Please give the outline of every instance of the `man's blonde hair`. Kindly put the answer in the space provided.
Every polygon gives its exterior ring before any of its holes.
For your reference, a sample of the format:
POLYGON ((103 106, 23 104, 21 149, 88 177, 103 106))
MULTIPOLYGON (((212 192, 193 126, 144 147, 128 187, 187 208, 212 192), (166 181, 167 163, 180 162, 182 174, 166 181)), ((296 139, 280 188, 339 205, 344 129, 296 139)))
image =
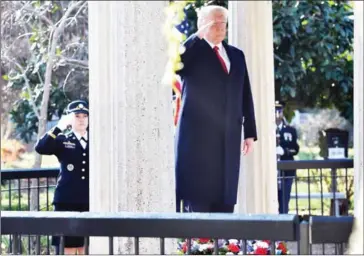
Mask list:
POLYGON ((205 6, 201 7, 197 14, 198 14, 198 18, 197 23, 198 28, 200 28, 203 23, 203 22, 210 14, 218 12, 218 13, 222 13, 224 16, 227 23, 228 17, 228 13, 229 15, 228 9, 227 9, 224 7, 216 5, 207 5, 209 6, 205 6))

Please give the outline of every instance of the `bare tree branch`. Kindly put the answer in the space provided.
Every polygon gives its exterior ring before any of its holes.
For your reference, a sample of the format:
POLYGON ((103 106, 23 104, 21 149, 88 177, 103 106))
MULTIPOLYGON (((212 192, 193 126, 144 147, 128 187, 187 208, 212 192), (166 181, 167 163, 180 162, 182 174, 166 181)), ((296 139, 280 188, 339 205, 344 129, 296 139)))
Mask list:
POLYGON ((50 26, 53 26, 53 22, 47 17, 42 13, 38 11, 32 7, 31 3, 28 2, 28 5, 25 5, 23 8, 23 9, 28 11, 31 12, 44 21, 50 26))
POLYGON ((38 109, 34 101, 32 96, 32 92, 31 88, 29 84, 29 81, 26 75, 26 72, 21 65, 13 60, 12 60, 5 55, 5 56, 2 57, 8 60, 8 61, 12 63, 18 67, 22 74, 21 75, 24 79, 27 91, 28 92, 30 96, 29 97, 30 102, 34 112, 38 119, 40 118, 40 114, 38 109))
MULTIPOLYGON (((63 29, 65 26, 66 21, 70 19, 69 16, 75 9, 85 1, 75 1, 77 2, 72 2, 72 5, 69 6, 66 12, 63 16, 57 23, 52 26, 53 28, 51 31, 50 35, 49 42, 53 42, 55 39, 57 42, 59 35, 59 34, 63 29)), ((50 52, 51 51, 52 43, 50 43, 48 47, 48 52, 50 52)))
POLYGON ((67 75, 64 82, 63 81, 62 89, 63 87, 63 91, 65 91, 65 87, 68 79, 71 73, 74 72, 74 69, 71 69, 67 75))
POLYGON ((88 2, 86 1, 79 9, 73 17, 71 17, 71 21, 65 26, 68 27, 72 22, 73 21, 77 22, 77 19, 76 19, 79 14, 83 9, 84 8, 87 6, 88 2))
POLYGON ((75 59, 71 59, 66 57, 62 57, 62 61, 63 60, 70 64, 75 64, 80 66, 80 67, 88 69, 89 66, 88 61, 84 61, 75 59))
POLYGON ((50 97, 51 82, 53 63, 55 55, 56 49, 57 44, 60 32, 62 31, 69 16, 75 9, 81 5, 85 1, 80 1, 78 2, 72 2, 64 15, 60 20, 59 24, 53 32, 51 43, 50 42, 51 47, 49 52, 48 50, 48 59, 46 68, 44 88, 42 101, 41 114, 40 112, 41 119, 39 122, 38 133, 38 137, 42 135, 45 132, 48 109, 49 95, 50 97))

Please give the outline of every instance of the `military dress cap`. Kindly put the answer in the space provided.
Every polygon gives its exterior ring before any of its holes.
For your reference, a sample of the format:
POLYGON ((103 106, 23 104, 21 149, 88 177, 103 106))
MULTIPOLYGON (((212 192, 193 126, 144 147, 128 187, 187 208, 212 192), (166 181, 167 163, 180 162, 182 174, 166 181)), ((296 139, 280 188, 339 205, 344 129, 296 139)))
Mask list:
POLYGON ((275 108, 278 109, 283 109, 285 105, 286 104, 282 101, 279 100, 275 101, 275 108))
POLYGON ((68 104, 67 111, 68 115, 70 113, 82 113, 89 114, 89 111, 87 102, 82 100, 75 100, 68 104))

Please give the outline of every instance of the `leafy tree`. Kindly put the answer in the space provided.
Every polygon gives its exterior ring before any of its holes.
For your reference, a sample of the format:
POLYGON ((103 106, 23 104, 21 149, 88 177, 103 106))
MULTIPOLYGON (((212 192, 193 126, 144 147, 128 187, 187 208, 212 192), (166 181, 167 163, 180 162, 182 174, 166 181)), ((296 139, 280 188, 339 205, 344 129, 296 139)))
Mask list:
POLYGON ((2 47, 1 52, 3 59, 1 66, 3 78, 7 83, 2 83, 2 92, 6 95, 12 95, 7 103, 5 112, 9 113, 10 117, 15 124, 15 134, 26 142, 30 141, 35 134, 42 135, 45 131, 46 124, 54 115, 59 117, 69 100, 77 98, 88 98, 88 22, 87 1, 10 1, 6 2, 2 1, 1 35, 5 35, 1 39, 2 47))
MULTIPOLYGON (((47 121, 55 114, 59 116, 66 103, 68 96, 79 93, 83 85, 88 85, 88 63, 87 30, 88 22, 87 1, 1 1, 1 8, 1 50, 2 60, 1 65, 2 79, 8 82, 6 86, 3 82, 1 90, 9 95, 19 94, 19 99, 14 103, 6 102, 11 106, 10 115, 16 124, 16 132, 24 141, 29 141, 35 133, 38 139, 46 132, 47 121), (81 77, 73 74, 83 72, 81 77), (67 96, 67 88, 72 88, 67 96), (73 86, 68 87, 68 83, 73 86)), ((37 195, 37 189, 32 189, 30 197, 30 210, 37 210, 39 203, 37 195)), ((38 169, 41 165, 42 155, 36 154, 33 167, 38 169)), ((37 188, 39 185, 36 179, 31 179, 31 186, 37 188)), ((36 242, 33 238, 31 245, 33 255, 35 252, 36 242)))
POLYGON ((353 84, 353 62, 352 58, 353 44, 353 22, 351 18, 353 14, 351 5, 346 1, 283 1, 273 0, 274 47, 275 65, 275 85, 277 98, 287 101, 291 108, 301 108, 310 107, 331 108, 336 107, 346 119, 352 122, 353 118, 352 108, 353 84))

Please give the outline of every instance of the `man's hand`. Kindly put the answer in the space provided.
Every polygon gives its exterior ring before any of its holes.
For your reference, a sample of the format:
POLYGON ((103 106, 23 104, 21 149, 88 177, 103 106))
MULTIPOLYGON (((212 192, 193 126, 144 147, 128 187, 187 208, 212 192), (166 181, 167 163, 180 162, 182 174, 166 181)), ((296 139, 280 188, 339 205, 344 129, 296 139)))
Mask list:
POLYGON ((58 128, 62 130, 65 130, 70 124, 71 126, 72 121, 73 113, 66 115, 62 115, 61 119, 60 120, 57 125, 58 128))
POLYGON ((207 23, 200 27, 196 33, 197 35, 200 39, 204 38, 205 35, 208 29, 214 22, 215 21, 211 21, 207 23))
POLYGON ((243 145, 243 155, 246 155, 250 153, 251 151, 252 153, 254 140, 253 138, 248 138, 244 140, 243 145))

